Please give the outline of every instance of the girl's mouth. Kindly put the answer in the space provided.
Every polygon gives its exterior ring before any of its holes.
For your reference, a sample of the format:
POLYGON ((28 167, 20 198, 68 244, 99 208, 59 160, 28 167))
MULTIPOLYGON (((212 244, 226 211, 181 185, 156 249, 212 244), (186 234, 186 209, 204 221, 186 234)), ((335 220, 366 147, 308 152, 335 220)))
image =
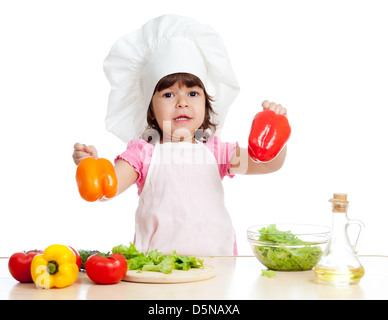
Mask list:
POLYGON ((183 124, 188 122, 192 119, 190 117, 183 115, 180 116, 173 119, 176 123, 181 123, 183 124))

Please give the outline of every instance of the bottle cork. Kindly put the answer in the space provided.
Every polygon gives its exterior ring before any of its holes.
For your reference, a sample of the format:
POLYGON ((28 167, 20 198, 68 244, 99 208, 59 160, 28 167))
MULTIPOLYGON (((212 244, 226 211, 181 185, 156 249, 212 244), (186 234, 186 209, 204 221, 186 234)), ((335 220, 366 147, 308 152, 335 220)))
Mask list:
POLYGON ((341 212, 345 213, 349 202, 347 199, 347 194, 343 193, 334 193, 333 196, 333 198, 329 200, 333 205, 333 212, 341 212))

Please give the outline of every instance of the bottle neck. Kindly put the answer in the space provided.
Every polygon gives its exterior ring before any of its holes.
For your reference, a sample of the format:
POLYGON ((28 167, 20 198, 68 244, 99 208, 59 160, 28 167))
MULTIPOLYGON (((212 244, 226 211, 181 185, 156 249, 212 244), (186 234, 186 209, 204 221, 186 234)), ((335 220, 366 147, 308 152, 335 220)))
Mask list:
POLYGON ((332 210, 333 216, 333 227, 338 226, 345 227, 348 222, 348 218, 346 209, 344 212, 340 212, 332 210))
POLYGON ((347 212, 348 206, 347 204, 343 204, 337 205, 339 204, 333 204, 332 210, 333 218, 333 227, 335 227, 337 225, 343 227, 348 223, 348 219, 347 212))
POLYGON ((338 247, 339 245, 339 248, 344 248, 349 246, 349 241, 347 233, 348 218, 347 213, 347 207, 338 210, 333 207, 332 213, 333 215, 332 225, 331 238, 331 242, 335 242, 338 247))

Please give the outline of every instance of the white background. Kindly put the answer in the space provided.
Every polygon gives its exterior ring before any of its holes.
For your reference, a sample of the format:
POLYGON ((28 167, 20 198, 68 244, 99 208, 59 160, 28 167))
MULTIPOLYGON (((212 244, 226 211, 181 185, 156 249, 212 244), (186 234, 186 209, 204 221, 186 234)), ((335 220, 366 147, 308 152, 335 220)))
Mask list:
POLYGON ((388 64, 388 11, 383 1, 230 1, 224 0, 168 1, 97 1, 14 1, 0 2, 0 22, 1 44, 0 57, 1 159, 0 256, 8 256, 16 251, 44 247, 54 243, 68 244, 78 249, 96 249, 108 251, 115 245, 132 241, 134 233, 134 216, 138 199, 136 185, 112 201, 101 203, 87 203, 79 196, 74 177, 76 169, 71 157, 74 143, 78 142, 95 145, 100 156, 112 160, 125 149, 125 144, 106 130, 104 120, 110 87, 102 69, 102 63, 116 39, 138 28, 151 18, 167 13, 186 15, 213 26, 222 36, 241 86, 241 92, 231 109, 221 137, 226 141, 237 141, 246 148, 251 121, 264 99, 281 103, 287 108, 292 131, 286 162, 280 171, 266 176, 238 176, 224 179, 226 202, 235 225, 240 255, 251 254, 246 238, 246 230, 249 226, 262 223, 301 222, 331 226, 331 209, 328 202, 334 192, 349 193, 349 217, 364 221, 366 228, 358 251, 364 254, 387 254, 388 207, 386 199, 388 174, 387 164, 388 64))

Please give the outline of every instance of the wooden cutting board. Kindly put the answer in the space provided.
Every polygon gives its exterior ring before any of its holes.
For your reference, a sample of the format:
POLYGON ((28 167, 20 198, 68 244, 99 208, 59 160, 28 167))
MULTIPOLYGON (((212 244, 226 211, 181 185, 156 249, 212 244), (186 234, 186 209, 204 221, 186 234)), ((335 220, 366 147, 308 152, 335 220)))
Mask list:
POLYGON ((138 270, 129 270, 123 280, 124 281, 146 283, 178 283, 199 281, 209 279, 215 276, 215 267, 205 264, 203 268, 196 268, 190 269, 186 271, 182 270, 174 270, 169 274, 165 274, 160 272, 144 271, 139 272, 138 270))

